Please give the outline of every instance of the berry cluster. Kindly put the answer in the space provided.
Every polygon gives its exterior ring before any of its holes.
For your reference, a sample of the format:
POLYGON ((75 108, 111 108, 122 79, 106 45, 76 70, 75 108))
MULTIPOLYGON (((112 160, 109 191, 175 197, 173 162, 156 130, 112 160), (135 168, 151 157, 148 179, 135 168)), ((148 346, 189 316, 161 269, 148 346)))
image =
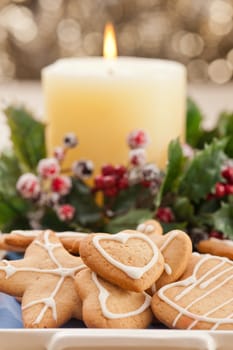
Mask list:
POLYGON ((221 198, 228 195, 232 195, 233 193, 233 167, 231 166, 226 166, 222 171, 222 177, 224 178, 225 182, 217 182, 215 186, 215 190, 214 195, 216 198, 221 198))
MULTIPOLYGON (((26 173, 19 177, 16 187, 21 196, 26 199, 32 200, 40 208, 47 207, 52 207, 61 221, 69 221, 73 219, 75 214, 75 209, 72 205, 65 203, 65 196, 69 194, 72 188, 72 181, 71 177, 62 174, 62 163, 64 160, 68 150, 77 146, 78 142, 77 137, 72 133, 65 135, 62 146, 56 147, 52 158, 41 159, 38 164, 37 169, 37 175, 30 173, 26 173)), ((73 177, 74 176, 81 179, 91 176, 93 172, 93 162, 81 160, 82 161, 75 161, 72 166, 73 177)))
POLYGON ((129 149, 129 163, 127 167, 120 165, 114 166, 110 164, 104 165, 101 170, 101 174, 94 178, 94 192, 101 191, 107 197, 113 197, 117 196, 119 192, 137 184, 139 184, 150 189, 152 193, 156 193, 161 182, 161 174, 159 169, 154 164, 146 163, 146 154, 145 147, 148 145, 149 141, 147 134, 142 130, 135 130, 128 135, 127 142, 129 149))
POLYGON ((121 190, 125 189, 129 186, 126 167, 122 166, 115 166, 108 164, 109 165, 104 165, 101 169, 101 174, 95 177, 94 180, 94 192, 99 191, 103 191, 104 195, 108 197, 113 197, 117 195, 121 190))

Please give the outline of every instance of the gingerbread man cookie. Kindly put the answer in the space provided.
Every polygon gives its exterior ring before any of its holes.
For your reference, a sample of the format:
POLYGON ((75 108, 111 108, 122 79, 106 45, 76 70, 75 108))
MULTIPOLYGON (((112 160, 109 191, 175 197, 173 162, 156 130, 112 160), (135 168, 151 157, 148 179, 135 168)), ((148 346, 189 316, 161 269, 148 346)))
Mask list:
POLYGON ((154 220, 148 220, 142 223, 137 226, 136 230, 142 233, 146 234, 150 237, 154 235, 162 235, 163 233, 163 229, 161 225, 158 221, 154 220))
MULTIPOLYGON (((25 250, 28 246, 37 236, 43 232, 42 230, 14 230, 9 234, 5 234, 4 237, 4 241, 9 247, 14 247, 15 251, 18 248, 22 250, 25 250)), ((56 235, 60 240, 64 246, 70 253, 77 254, 79 253, 79 247, 81 240, 87 236, 87 234, 85 233, 70 231, 66 231, 62 232, 56 232, 56 235)))
POLYGON ((25 327, 34 328, 41 328, 58 327, 73 317, 81 319, 81 301, 76 290, 74 283, 74 277, 78 272, 86 267, 82 262, 81 258, 70 255, 64 248, 54 233, 50 230, 46 230, 37 237, 26 250, 25 256, 22 260, 10 261, 4 260, 0 262, 0 291, 22 298, 22 314, 25 327))
POLYGON ((233 260, 233 241, 231 240, 223 240, 215 238, 211 238, 209 239, 200 241, 198 244, 197 248, 200 253, 207 253, 215 255, 220 256, 226 257, 232 260, 233 260))
POLYGON ((156 245, 145 235, 138 232, 139 231, 126 230, 113 235, 107 234, 91 234, 80 242, 80 255, 86 265, 92 270, 108 281, 124 289, 140 292, 150 287, 153 282, 158 279, 163 271, 164 265, 164 261, 162 255, 156 245))
POLYGON ((181 280, 164 286, 152 297, 152 309, 156 317, 170 328, 191 329, 233 330, 233 262, 226 258, 209 255, 204 255, 194 254, 187 270, 181 280))
POLYGON ((147 328, 152 320, 152 313, 150 307, 151 297, 145 293, 138 293, 121 289, 121 288, 110 283, 104 280, 95 273, 88 269, 85 269, 75 276, 75 280, 78 292, 83 304, 83 320, 87 327, 96 328, 147 328))
POLYGON ((0 233, 0 249, 2 250, 9 251, 24 252, 25 250, 26 249, 16 246, 7 244, 6 241, 6 240, 8 236, 8 234, 4 234, 0 233))

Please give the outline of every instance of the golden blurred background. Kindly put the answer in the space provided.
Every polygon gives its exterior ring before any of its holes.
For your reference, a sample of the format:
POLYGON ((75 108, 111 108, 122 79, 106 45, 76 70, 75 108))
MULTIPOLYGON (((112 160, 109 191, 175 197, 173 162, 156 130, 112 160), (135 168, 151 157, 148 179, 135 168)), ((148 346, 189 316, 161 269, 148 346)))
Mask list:
POLYGON ((109 19, 115 25, 118 42, 119 54, 123 56, 136 56, 174 59, 187 65, 189 81, 194 82, 204 82, 209 81, 219 84, 224 84, 232 80, 233 70, 233 0, 13 0, 0 0, 0 81, 7 81, 13 79, 40 79, 40 69, 60 57, 79 56, 97 56, 102 55, 102 45, 104 25, 109 19))

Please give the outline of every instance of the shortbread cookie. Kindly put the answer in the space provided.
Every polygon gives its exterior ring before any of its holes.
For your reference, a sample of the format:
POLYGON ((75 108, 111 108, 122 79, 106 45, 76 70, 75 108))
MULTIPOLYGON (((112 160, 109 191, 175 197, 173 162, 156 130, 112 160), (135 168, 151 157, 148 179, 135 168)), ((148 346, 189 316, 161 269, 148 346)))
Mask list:
POLYGON ((147 328, 152 320, 152 314, 150 306, 151 298, 146 292, 140 293, 124 290, 104 280, 89 269, 85 269, 76 275, 75 280, 79 296, 81 298, 83 307, 82 312, 83 320, 87 327, 94 328, 147 328))
POLYGON ((152 284, 152 290, 154 292, 166 284, 171 283, 179 279, 186 269, 190 260, 192 253, 192 245, 191 241, 189 237, 185 232, 178 230, 173 230, 162 236, 157 235, 152 237, 153 241, 156 243, 162 254, 164 258, 164 271, 160 277, 156 282, 156 286, 152 284))
POLYGON ((24 326, 30 328, 43 328, 58 327, 73 317, 81 319, 81 301, 76 290, 74 283, 74 275, 87 266, 85 266, 80 258, 70 255, 64 248, 58 239, 52 231, 46 230, 37 237, 26 250, 24 259, 13 261, 3 260, 0 264, 0 291, 18 297, 22 297, 22 313, 24 326))
POLYGON ((210 239, 200 241, 198 244, 197 248, 200 253, 207 253, 215 255, 220 256, 226 257, 232 260, 233 260, 233 241, 231 240, 223 240, 214 238, 210 238, 210 239))
POLYGON ((126 230, 114 235, 106 234, 91 234, 80 242, 80 255, 86 265, 92 270, 108 281, 124 289, 140 292, 150 287, 153 282, 158 279, 163 271, 164 263, 162 255, 156 245, 146 235, 130 230, 126 230))
MULTIPOLYGON (((22 249, 26 249, 29 244, 41 233, 44 232, 41 230, 14 230, 9 234, 5 234, 5 243, 10 246, 14 247, 18 247, 22 249)), ((79 253, 79 247, 81 240, 87 236, 87 234, 85 233, 76 232, 72 231, 65 231, 63 232, 56 232, 56 235, 60 240, 64 246, 70 253, 77 254, 79 253)))
POLYGON ((142 223, 137 226, 136 230, 140 232, 148 235, 149 236, 156 234, 157 235, 162 235, 163 233, 163 229, 161 225, 158 221, 154 220, 148 220, 142 223))
POLYGON ((188 268, 181 280, 164 286, 152 297, 152 309, 156 317, 170 328, 191 329, 233 330, 233 263, 230 259, 209 255, 202 255, 194 254, 188 268))

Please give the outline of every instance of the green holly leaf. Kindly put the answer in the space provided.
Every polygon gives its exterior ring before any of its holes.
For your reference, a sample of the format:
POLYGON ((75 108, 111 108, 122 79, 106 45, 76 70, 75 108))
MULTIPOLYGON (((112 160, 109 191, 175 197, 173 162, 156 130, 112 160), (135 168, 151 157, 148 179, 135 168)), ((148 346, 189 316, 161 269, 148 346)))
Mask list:
POLYGON ((215 229, 222 232, 230 238, 233 239, 233 207, 231 204, 223 203, 220 209, 214 213, 213 212, 212 216, 214 227, 215 229))
POLYGON ((168 150, 168 164, 165 173, 166 174, 163 181, 158 194, 155 200, 155 204, 158 208, 163 198, 168 192, 176 192, 180 177, 182 173, 184 163, 185 159, 183 155, 182 149, 180 144, 178 140, 174 140, 170 142, 168 150))
POLYGON ((230 158, 233 158, 233 113, 229 113, 223 112, 219 117, 217 129, 218 129, 219 137, 228 137, 228 141, 226 145, 225 152, 230 158))
POLYGON ((167 233, 172 230, 180 230, 185 231, 185 230, 187 226, 187 222, 174 222, 168 223, 160 222, 161 225, 163 229, 164 234, 167 233))
POLYGON ((202 124, 203 117, 202 113, 199 108, 196 104, 192 99, 188 98, 187 100, 187 104, 186 125, 186 140, 189 145, 193 147, 196 147, 202 134, 202 129, 201 122, 202 124))
POLYGON ((177 197, 174 203, 173 209, 175 216, 178 221, 185 222, 192 222, 194 219, 194 207, 192 203, 190 202, 189 198, 185 197, 177 197))
POLYGON ((82 181, 77 179, 73 179, 72 184, 72 189, 70 194, 66 197, 66 202, 72 205, 76 208, 76 213, 75 220, 82 226, 87 227, 87 226, 91 227, 99 222, 102 218, 101 210, 96 203, 90 188, 82 181))
POLYGON ((214 140, 211 144, 205 146, 204 150, 198 152, 191 162, 184 174, 181 180, 179 188, 179 194, 186 197, 190 198, 193 202, 198 203, 202 199, 206 198, 207 194, 210 193, 216 182, 221 180, 221 167, 225 158, 224 152, 223 152, 226 145, 226 140, 214 140))
POLYGON ((127 229, 136 229, 137 225, 142 222, 153 217, 153 212, 150 211, 146 209, 131 209, 127 214, 123 215, 122 215, 111 220, 105 227, 106 232, 113 233, 119 232, 119 231, 127 229))
POLYGON ((44 158, 46 157, 45 136, 45 125, 42 123, 34 119, 32 113, 27 110, 23 107, 13 105, 6 108, 4 112, 5 112, 9 126, 11 130, 11 136, 13 144, 15 154, 19 161, 22 168, 26 171, 30 171, 34 172, 40 159, 44 158))
POLYGON ((0 228, 3 229, 11 223, 19 219, 17 218, 23 217, 29 208, 28 203, 22 198, 18 195, 16 188, 16 184, 17 180, 21 173, 17 160, 13 154, 2 154, 0 158, 0 228))
POLYGON ((114 200, 113 203, 107 203, 105 204, 110 204, 110 208, 114 213, 116 216, 121 215, 125 213, 134 208, 151 208, 153 204, 154 196, 152 195, 150 190, 144 187, 140 184, 136 184, 136 185, 128 187, 128 188, 124 190, 119 192, 119 193, 114 200))

